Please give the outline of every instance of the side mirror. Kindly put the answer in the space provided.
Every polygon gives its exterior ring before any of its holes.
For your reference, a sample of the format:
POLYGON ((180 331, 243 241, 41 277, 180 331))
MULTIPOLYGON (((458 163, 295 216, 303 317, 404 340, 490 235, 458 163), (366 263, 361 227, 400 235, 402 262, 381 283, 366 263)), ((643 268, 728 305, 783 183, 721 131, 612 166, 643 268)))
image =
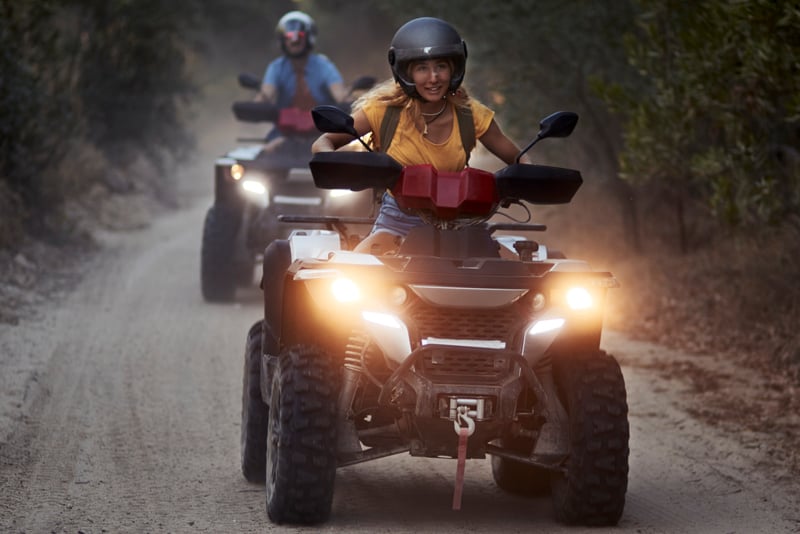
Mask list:
POLYGON ((314 123, 318 130, 325 133, 344 133, 359 137, 354 127, 354 122, 353 117, 336 106, 328 105, 322 105, 315 107, 312 111, 312 116, 314 123))
POLYGON ((367 151, 372 152, 372 150, 363 140, 359 135, 354 126, 354 121, 353 117, 336 106, 330 105, 321 105, 312 109, 312 116, 314 123, 318 130, 325 133, 341 133, 351 135, 361 143, 367 151))
POLYGON ((240 73, 238 77, 238 81, 240 86, 244 88, 258 91, 261 87, 261 80, 251 74, 247 73, 240 73))
POLYGON ((537 136, 539 139, 550 137, 560 138, 569 136, 573 131, 578 121, 578 115, 573 112, 562 111, 554 113, 543 119, 540 123, 540 130, 537 136))
POLYGON ((562 111, 556 112, 546 117, 540 121, 540 130, 535 139, 519 152, 515 160, 518 164, 521 157, 539 141, 545 138, 552 137, 556 138, 569 136, 573 131, 578 121, 578 116, 575 112, 562 111))

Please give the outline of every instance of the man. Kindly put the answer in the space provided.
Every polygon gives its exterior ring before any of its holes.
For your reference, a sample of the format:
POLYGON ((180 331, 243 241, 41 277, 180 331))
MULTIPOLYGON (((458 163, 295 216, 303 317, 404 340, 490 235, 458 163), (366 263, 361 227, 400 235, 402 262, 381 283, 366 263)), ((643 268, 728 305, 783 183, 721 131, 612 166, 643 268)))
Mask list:
POLYGON ((279 21, 276 27, 276 34, 283 52, 282 56, 271 62, 266 69, 261 88, 256 100, 274 103, 280 108, 294 107, 305 110, 311 110, 315 105, 344 103, 349 96, 341 75, 335 65, 324 55, 312 52, 315 44, 317 32, 316 24, 310 16, 300 11, 292 11, 284 15, 279 21))

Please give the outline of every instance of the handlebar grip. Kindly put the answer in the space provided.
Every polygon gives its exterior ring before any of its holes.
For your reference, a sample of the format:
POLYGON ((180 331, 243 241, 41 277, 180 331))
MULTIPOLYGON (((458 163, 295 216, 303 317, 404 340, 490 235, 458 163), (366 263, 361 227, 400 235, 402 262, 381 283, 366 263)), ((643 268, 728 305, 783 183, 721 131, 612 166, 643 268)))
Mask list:
POLYGON ((245 122, 274 122, 278 119, 279 113, 279 109, 273 104, 265 102, 242 101, 233 103, 232 109, 236 119, 245 122))

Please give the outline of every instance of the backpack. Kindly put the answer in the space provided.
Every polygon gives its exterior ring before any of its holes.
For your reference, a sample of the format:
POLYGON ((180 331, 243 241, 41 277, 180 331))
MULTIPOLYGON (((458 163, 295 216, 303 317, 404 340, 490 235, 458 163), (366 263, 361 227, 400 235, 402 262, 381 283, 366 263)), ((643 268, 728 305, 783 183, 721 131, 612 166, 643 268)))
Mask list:
MULTIPOLYGON (((471 109, 458 106, 456 108, 458 125, 461 138, 466 157, 466 163, 469 163, 470 154, 476 143, 475 136, 475 132, 471 109)), ((393 138, 399 119, 402 108, 398 106, 388 106, 382 120, 379 134, 382 145, 381 152, 387 152, 393 138)))

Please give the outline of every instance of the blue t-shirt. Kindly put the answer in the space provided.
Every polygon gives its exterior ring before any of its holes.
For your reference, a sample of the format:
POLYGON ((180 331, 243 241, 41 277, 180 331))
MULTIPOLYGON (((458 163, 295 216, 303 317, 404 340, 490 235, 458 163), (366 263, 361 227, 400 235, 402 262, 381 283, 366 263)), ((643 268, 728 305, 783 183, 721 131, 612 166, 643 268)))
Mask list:
MULTIPOLYGON (((311 94, 318 105, 336 103, 333 99, 328 87, 334 83, 342 83, 343 79, 335 65, 325 56, 321 54, 312 53, 308 56, 305 68, 305 78, 311 94)), ((268 64, 262 83, 274 85, 277 89, 277 99, 276 103, 279 108, 285 108, 291 106, 295 91, 296 83, 294 71, 290 59, 284 55, 268 64)))

